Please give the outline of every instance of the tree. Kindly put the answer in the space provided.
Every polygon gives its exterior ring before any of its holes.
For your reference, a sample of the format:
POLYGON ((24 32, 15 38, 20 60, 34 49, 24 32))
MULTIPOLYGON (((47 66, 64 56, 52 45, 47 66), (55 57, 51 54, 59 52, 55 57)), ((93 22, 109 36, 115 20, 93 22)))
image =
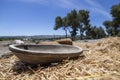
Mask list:
POLYGON ((83 34, 85 30, 88 30, 90 26, 89 21, 90 23, 89 16, 89 11, 83 10, 79 10, 79 11, 78 13, 75 9, 73 10, 69 13, 63 18, 62 18, 59 16, 57 16, 55 20, 55 24, 54 29, 56 30, 60 28, 64 28, 62 29, 65 30, 66 36, 67 38, 67 31, 68 29, 71 35, 73 41, 74 39, 75 41, 75 38, 77 34, 78 28, 80 31, 81 40, 83 35, 83 34))
POLYGON ((67 15, 68 24, 67 22, 68 26, 72 28, 72 31, 70 31, 72 39, 73 40, 74 40, 77 33, 77 27, 79 26, 78 19, 78 15, 76 10, 75 9, 73 10, 69 13, 67 15))
POLYGON ((67 39, 67 27, 68 29, 67 18, 65 16, 62 20, 63 30, 65 30, 66 36, 67 39))
POLYGON ((102 38, 106 36, 106 34, 103 28, 101 27, 99 27, 99 38, 102 38))
POLYGON ((79 10, 78 16, 79 20, 79 28, 78 26, 80 33, 80 38, 82 39, 84 31, 88 29, 89 29, 89 24, 90 26, 89 21, 90 23, 89 16, 89 11, 85 10, 79 10))
POLYGON ((62 18, 59 16, 57 16, 55 20, 55 23, 54 30, 56 30, 62 27, 62 18))
POLYGON ((87 38, 92 38, 92 37, 91 34, 92 36, 91 32, 91 28, 92 30, 91 25, 87 25, 87 27, 85 31, 86 37, 87 38))
POLYGON ((72 40, 74 40, 77 33, 77 28, 79 24, 78 25, 78 20, 77 11, 75 9, 73 10, 69 13, 66 15, 68 16, 66 16, 63 18, 62 18, 59 16, 56 17, 55 22, 54 30, 56 30, 60 28, 64 28, 62 29, 65 30, 66 36, 67 38, 67 29, 71 28, 71 32, 69 29, 70 35, 71 33, 72 40))
POLYGON ((90 33, 91 31, 91 36, 93 39, 97 39, 98 38, 99 30, 95 25, 93 28, 92 26, 90 33))
POLYGON ((65 29, 66 39, 67 37, 67 26, 68 28, 67 23, 66 17, 62 19, 60 16, 57 16, 55 20, 55 23, 54 30, 58 30, 59 28, 63 28, 64 31, 65 29))
POLYGON ((106 21, 103 23, 106 28, 106 29, 108 33, 109 34, 113 36, 115 35, 119 35, 118 34, 120 31, 119 32, 120 24, 120 3, 115 5, 114 4, 111 8, 111 11, 110 12, 113 18, 113 20, 111 21, 106 21))
POLYGON ((113 30, 112 25, 112 21, 109 21, 107 20, 103 22, 104 27, 105 25, 106 31, 107 32, 109 36, 110 36, 114 35, 112 34, 113 30))
POLYGON ((94 27, 91 27, 87 36, 90 36, 87 38, 97 39, 102 38, 106 36, 105 32, 102 27, 92 26, 94 27))
POLYGON ((115 33, 116 36, 119 32, 117 30, 118 27, 120 27, 119 24, 120 26, 120 3, 116 5, 113 5, 111 9, 111 14, 113 18, 113 22, 112 20, 113 24, 113 26, 115 33))

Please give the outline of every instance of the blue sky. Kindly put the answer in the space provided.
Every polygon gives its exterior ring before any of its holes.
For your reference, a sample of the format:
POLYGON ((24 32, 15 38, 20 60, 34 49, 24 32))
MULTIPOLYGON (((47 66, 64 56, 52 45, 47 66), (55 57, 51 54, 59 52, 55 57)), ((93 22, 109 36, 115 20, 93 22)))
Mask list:
POLYGON ((58 30, 57 31, 53 30, 53 28, 55 24, 55 17, 58 16, 64 17, 69 12, 73 9, 79 10, 82 9, 89 10, 90 12, 90 22, 92 26, 96 25, 97 26, 103 26, 104 29, 104 26, 102 25, 103 21, 107 20, 111 20, 112 18, 110 14, 110 9, 112 5, 120 3, 120 0, 0 0, 0 36, 8 36, 25 35, 55 35, 59 34, 61 35, 65 34, 63 30, 62 29, 58 30))

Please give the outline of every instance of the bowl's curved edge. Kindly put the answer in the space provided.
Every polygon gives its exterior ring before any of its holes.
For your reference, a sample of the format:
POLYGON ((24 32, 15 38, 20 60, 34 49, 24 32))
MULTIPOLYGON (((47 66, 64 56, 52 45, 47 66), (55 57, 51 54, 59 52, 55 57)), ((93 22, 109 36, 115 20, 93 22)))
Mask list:
MULTIPOLYGON (((58 62, 64 60, 62 59, 70 58, 71 59, 77 57, 83 52, 82 48, 81 48, 77 46, 73 46, 80 49, 80 51, 73 54, 72 53, 70 54, 52 54, 48 53, 46 54, 42 53, 44 54, 38 54, 41 56, 39 56, 35 54, 30 54, 34 52, 35 51, 31 52, 27 51, 29 50, 20 49, 14 46, 16 46, 16 44, 14 45, 10 45, 9 48, 19 59, 25 62, 32 64, 44 64, 54 62, 58 62)), ((37 51, 36 53, 38 53, 37 51)))
MULTIPOLYGON (((34 54, 32 53, 37 54, 46 54, 43 52, 31 50, 27 50, 15 47, 23 44, 15 44, 13 45, 9 45, 9 50, 13 52, 18 52, 26 54, 34 54)), ((76 53, 81 53, 83 50, 81 47, 68 45, 57 45, 58 46, 64 46, 68 47, 66 46, 71 47, 78 48, 80 50, 73 52, 69 52, 69 54, 76 53)), ((57 54, 58 53, 58 55, 63 53, 60 52, 55 52, 57 53, 50 52, 45 53, 48 54, 57 54)), ((68 52, 64 52, 63 54, 68 54, 68 52)), ((36 44, 29 44, 32 45, 36 45, 36 44)), ((37 44, 39 47, 40 45, 41 44, 37 44)), ((28 44, 28 46, 29 46, 29 45, 28 44)), ((53 46, 54 46, 54 45, 53 44, 53 46)), ((56 45, 55 45, 55 46, 56 46, 56 45)))

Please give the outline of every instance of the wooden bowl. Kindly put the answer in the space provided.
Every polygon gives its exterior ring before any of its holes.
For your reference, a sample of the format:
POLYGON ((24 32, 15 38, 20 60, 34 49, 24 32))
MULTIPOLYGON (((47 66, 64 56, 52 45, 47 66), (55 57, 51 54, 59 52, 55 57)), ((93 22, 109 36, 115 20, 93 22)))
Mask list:
POLYGON ((40 46, 40 44, 36 45, 37 44, 33 45, 35 44, 20 44, 22 45, 18 44, 14 44, 16 45, 10 45, 9 48, 19 59, 27 63, 34 64, 44 64, 58 62, 64 60, 62 59, 73 58, 79 57, 79 56, 82 52, 83 50, 81 48, 69 45, 45 45, 41 44, 40 46))

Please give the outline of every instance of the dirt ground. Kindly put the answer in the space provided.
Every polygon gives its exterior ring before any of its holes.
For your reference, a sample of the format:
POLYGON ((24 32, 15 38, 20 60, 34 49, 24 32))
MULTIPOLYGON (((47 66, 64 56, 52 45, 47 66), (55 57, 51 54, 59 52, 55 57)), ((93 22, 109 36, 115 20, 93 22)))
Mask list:
MULTIPOLYGON (((120 80, 120 37, 111 37, 109 38, 105 38, 95 41, 90 41, 92 42, 86 41, 77 41, 73 42, 74 46, 78 46, 83 48, 83 55, 81 55, 78 59, 74 60, 65 60, 62 62, 55 65, 40 66, 40 64, 36 65, 29 65, 22 62, 15 56, 13 55, 7 58, 1 58, 0 61, 0 80, 120 80)), ((7 52, 8 48, 3 48, 6 49, 7 52)), ((1 50, 2 52, 2 48, 0 48, 1 50)))
MULTIPOLYGON (((0 58, 3 58, 11 56, 13 54, 9 49, 9 45, 14 43, 14 41, 0 41, 0 58)), ((93 43, 99 40, 77 40, 79 41, 75 41, 75 43, 85 43, 85 44, 89 43, 93 43)), ((30 44, 30 42, 26 42, 28 41, 24 42, 30 44)), ((31 44, 35 44, 36 43, 31 42, 31 44)), ((52 44, 52 43, 51 42, 51 44, 52 44)))
POLYGON ((0 58, 5 57, 6 57, 12 54, 11 51, 10 52, 8 47, 10 43, 11 45, 11 41, 0 41, 0 58))

